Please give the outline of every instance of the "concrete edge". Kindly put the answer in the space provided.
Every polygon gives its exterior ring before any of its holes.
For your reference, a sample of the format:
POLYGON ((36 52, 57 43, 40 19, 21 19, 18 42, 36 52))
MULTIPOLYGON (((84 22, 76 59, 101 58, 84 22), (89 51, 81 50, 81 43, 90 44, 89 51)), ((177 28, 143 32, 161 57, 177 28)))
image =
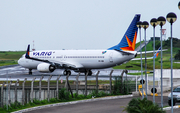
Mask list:
POLYGON ((46 108, 48 107, 59 106, 67 105, 80 103, 89 102, 95 101, 106 100, 112 99, 123 98, 133 97, 133 95, 125 95, 121 96, 116 96, 108 97, 96 98, 84 100, 77 101, 67 102, 52 104, 45 105, 29 108, 25 109, 13 112, 10 113, 20 113, 34 110, 46 108))
MULTIPOLYGON (((171 107, 166 107, 164 108, 162 109, 164 110, 171 110, 171 107)), ((178 106, 173 106, 173 110, 174 109, 180 108, 180 105, 176 105, 178 106)))

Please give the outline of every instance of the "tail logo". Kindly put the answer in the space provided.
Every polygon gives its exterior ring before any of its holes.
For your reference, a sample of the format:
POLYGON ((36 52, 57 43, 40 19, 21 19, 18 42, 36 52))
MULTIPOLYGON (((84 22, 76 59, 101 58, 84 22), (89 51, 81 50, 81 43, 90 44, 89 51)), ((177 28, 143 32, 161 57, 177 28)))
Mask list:
POLYGON ((127 36, 126 34, 126 38, 128 45, 128 47, 125 47, 119 48, 125 51, 134 51, 135 50, 136 40, 137 36, 137 32, 135 32, 134 38, 132 43, 131 41, 127 36))
POLYGON ((102 51, 102 54, 104 54, 108 51, 102 51))
POLYGON ((155 54, 154 57, 157 58, 161 49, 161 48, 160 46, 158 50, 155 54))

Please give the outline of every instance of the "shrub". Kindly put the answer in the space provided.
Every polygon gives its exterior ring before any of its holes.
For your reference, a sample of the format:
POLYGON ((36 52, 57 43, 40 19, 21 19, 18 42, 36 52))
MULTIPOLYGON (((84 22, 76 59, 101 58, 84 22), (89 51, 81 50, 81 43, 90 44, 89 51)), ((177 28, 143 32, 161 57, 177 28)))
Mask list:
POLYGON ((30 101, 29 103, 31 106, 35 106, 36 104, 30 101))
POLYGON ((65 88, 61 88, 61 90, 59 92, 59 98, 61 99, 65 99, 65 94, 64 94, 66 90, 65 88))
POLYGON ((47 99, 43 100, 42 99, 41 104, 47 104, 48 103, 47 99))
POLYGON ((17 108, 15 103, 11 103, 11 107, 14 109, 16 109, 17 108))
POLYGON ((129 94, 130 90, 131 90, 129 85, 130 81, 130 80, 124 81, 122 82, 121 78, 122 80, 121 76, 117 76, 119 77, 115 77, 114 87, 113 94, 116 95, 125 94, 129 94))
POLYGON ((37 105, 41 104, 41 101, 36 99, 33 99, 33 103, 37 105))
POLYGON ((16 102, 17 106, 17 108, 22 108, 22 106, 20 102, 16 102))
POLYGON ((81 94, 82 95, 78 95, 77 98, 78 99, 84 99, 85 97, 85 96, 81 94))
POLYGON ((92 95, 87 95, 86 97, 87 99, 91 99, 92 97, 92 95))
POLYGON ((98 93, 98 90, 93 90, 90 94, 91 96, 96 97, 97 97, 98 93))
POLYGON ((59 92, 59 98, 62 100, 69 100, 69 97, 70 93, 64 88, 62 88, 59 92))
POLYGON ((146 99, 148 98, 144 98, 142 101, 140 98, 133 98, 128 104, 128 106, 123 110, 126 111, 129 113, 164 113, 166 112, 162 110, 161 107, 159 107, 155 102, 155 105, 152 101, 148 100, 146 99))
POLYGON ((55 103, 59 101, 55 98, 51 98, 50 101, 51 103, 55 103))
POLYGON ((67 91, 64 92, 65 98, 63 99, 68 100, 70 100, 69 95, 70 97, 70 93, 67 91))
POLYGON ((102 91, 100 91, 97 95, 97 97, 101 97, 106 96, 106 93, 102 91))
POLYGON ((74 98, 77 98, 78 94, 76 93, 73 94, 74 98))

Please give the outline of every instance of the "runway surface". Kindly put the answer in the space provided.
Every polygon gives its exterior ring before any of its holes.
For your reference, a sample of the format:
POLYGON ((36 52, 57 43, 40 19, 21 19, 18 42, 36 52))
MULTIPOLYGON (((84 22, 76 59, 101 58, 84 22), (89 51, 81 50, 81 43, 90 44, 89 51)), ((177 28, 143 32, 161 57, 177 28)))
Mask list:
MULTIPOLYGON (((19 79, 20 80, 24 80, 24 78, 27 78, 27 80, 32 80, 35 76, 37 81, 38 80, 40 79, 42 75, 44 76, 43 80, 47 80, 51 74, 52 75, 53 75, 51 79, 52 80, 56 80, 57 76, 60 75, 61 75, 60 79, 66 79, 66 76, 63 75, 63 71, 65 70, 61 69, 56 69, 54 72, 50 73, 41 73, 36 70, 31 71, 34 73, 31 75, 29 75, 28 72, 29 70, 22 67, 18 65, 15 66, 5 67, 4 67, 0 69, 0 80, 15 80, 19 79)), ((109 80, 109 75, 112 69, 113 68, 110 68, 106 69, 99 69, 100 73, 99 74, 99 79, 102 80, 109 80)), ((88 76, 88 80, 95 80, 96 78, 96 76, 95 76, 98 71, 99 70, 92 70, 93 74, 92 76, 88 76)), ((121 75, 122 70, 118 69, 119 70, 114 70, 113 74, 111 75, 113 76, 117 76, 121 75)), ((72 75, 69 78, 69 80, 75 80, 77 75, 79 74, 72 71, 71 70, 72 75)), ((84 73, 82 73, 79 78, 79 80, 84 80, 85 78, 84 73)), ((128 71, 132 73, 135 72, 139 72, 135 70, 133 70, 128 71)), ((128 77, 132 77, 135 78, 135 76, 129 75, 128 76, 128 77)))

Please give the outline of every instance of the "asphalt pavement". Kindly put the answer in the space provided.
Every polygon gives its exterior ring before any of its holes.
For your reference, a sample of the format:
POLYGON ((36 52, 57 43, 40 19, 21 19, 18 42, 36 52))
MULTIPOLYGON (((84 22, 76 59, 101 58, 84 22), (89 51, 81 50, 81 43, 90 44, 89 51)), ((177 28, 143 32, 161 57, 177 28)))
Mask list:
MULTIPOLYGON (((58 75, 62 75, 61 76, 60 80, 61 79, 65 80, 66 78, 67 77, 63 75, 63 71, 65 70, 61 69, 56 69, 54 72, 50 73, 41 73, 36 70, 32 70, 33 74, 31 75, 28 74, 28 72, 29 70, 22 67, 18 65, 13 65, 15 66, 5 66, 0 68, 0 80, 16 80, 18 79, 22 81, 23 80, 25 79, 23 78, 27 78, 27 80, 32 80, 35 76, 37 81, 38 80, 40 79, 42 75, 44 76, 43 80, 47 80, 51 74, 52 75, 54 76, 50 79, 52 80, 56 80, 58 75)), ((88 80, 95 80, 96 78, 96 76, 95 76, 98 71, 99 70, 100 72, 98 76, 100 80, 109 80, 109 75, 112 69, 113 68, 110 68, 106 69, 100 69, 96 70, 97 69, 92 70, 93 73, 92 76, 88 76, 88 80)), ((120 73, 124 70, 118 69, 116 70, 114 70, 112 76, 118 76, 122 74, 120 73)), ((69 78, 69 80, 76 80, 76 76, 79 74, 72 71, 71 70, 72 75, 69 78)), ((79 77, 79 80, 84 80, 85 78, 84 73, 81 73, 79 77)), ((131 70, 128 72, 138 72, 135 70, 131 70)), ((135 78, 135 76, 129 75, 129 77, 131 77, 135 78)))
MULTIPOLYGON (((33 110, 34 111, 29 111, 26 113, 41 113, 39 112, 48 113, 126 113, 128 112, 123 112, 124 108, 128 105, 129 101, 133 98, 142 98, 138 96, 135 97, 123 98, 107 100, 103 100, 90 102, 80 103, 68 105, 59 106, 51 107, 43 109, 33 110)), ((163 99, 163 106, 168 106, 168 102, 167 104, 168 99, 167 96, 164 96, 163 99)), ((156 99, 156 103, 160 106, 161 104, 161 97, 159 96, 154 99, 156 99)), ((179 113, 180 109, 174 109, 174 113, 179 113)), ((153 98, 152 96, 148 96, 148 100, 153 100, 153 98)), ((171 110, 168 110, 167 113, 171 113, 171 110)))

